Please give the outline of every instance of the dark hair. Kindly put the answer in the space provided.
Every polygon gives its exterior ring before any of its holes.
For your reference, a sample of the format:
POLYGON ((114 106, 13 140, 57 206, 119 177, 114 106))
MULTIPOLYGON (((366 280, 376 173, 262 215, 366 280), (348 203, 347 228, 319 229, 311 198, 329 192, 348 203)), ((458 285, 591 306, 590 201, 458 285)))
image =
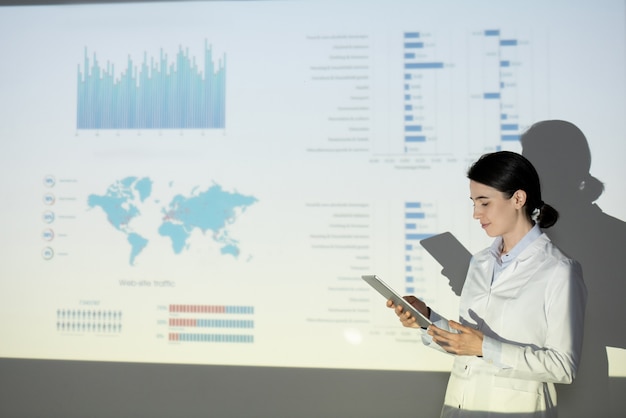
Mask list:
POLYGON ((508 151, 500 151, 482 155, 468 170, 467 177, 472 180, 496 189, 510 199, 517 190, 524 190, 527 196, 524 208, 527 217, 532 223, 535 218, 541 228, 548 228, 554 225, 558 219, 559 215, 555 209, 542 201, 539 176, 530 161, 520 154, 508 151))

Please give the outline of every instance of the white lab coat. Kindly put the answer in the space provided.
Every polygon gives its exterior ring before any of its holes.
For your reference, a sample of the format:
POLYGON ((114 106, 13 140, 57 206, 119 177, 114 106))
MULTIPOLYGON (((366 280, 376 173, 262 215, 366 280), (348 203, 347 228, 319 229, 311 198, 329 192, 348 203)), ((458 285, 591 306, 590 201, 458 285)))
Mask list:
MULTIPOLYGON (((491 285, 494 258, 487 248, 472 258, 460 302, 460 322, 484 332, 483 357, 469 356, 457 356, 454 360, 441 417, 557 417, 555 383, 570 383, 574 378, 581 354, 584 313, 587 294, 579 264, 563 255, 551 242, 547 235, 542 234, 525 249, 518 256, 491 285), (495 346, 495 350, 484 349, 495 346)), ((446 327, 446 320, 435 323, 446 327)), ((424 342, 429 344, 429 337, 425 336, 424 342)), ((440 348, 430 340, 430 344, 440 348)))

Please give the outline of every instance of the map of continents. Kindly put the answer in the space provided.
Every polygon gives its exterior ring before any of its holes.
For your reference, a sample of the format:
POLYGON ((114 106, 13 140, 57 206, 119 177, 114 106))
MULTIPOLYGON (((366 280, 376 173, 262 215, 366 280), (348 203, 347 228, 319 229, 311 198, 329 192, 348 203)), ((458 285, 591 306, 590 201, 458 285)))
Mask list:
POLYGON ((204 190, 196 188, 188 195, 179 194, 173 197, 166 207, 158 207, 154 201, 148 201, 152 194, 153 186, 152 180, 146 177, 127 177, 111 184, 103 195, 92 194, 88 196, 88 208, 99 208, 103 210, 110 224, 117 230, 124 234, 131 248, 129 263, 134 266, 136 258, 147 246, 153 233, 170 239, 173 252, 178 255, 189 246, 188 240, 194 230, 200 230, 203 234, 210 233, 213 240, 220 245, 221 253, 238 257, 239 251, 238 242, 230 236, 228 226, 234 223, 246 209, 258 200, 254 197, 226 191, 217 183, 204 190), (133 227, 133 221, 139 217, 146 211, 160 210, 162 217, 161 225, 155 225, 154 230, 137 232, 133 227))

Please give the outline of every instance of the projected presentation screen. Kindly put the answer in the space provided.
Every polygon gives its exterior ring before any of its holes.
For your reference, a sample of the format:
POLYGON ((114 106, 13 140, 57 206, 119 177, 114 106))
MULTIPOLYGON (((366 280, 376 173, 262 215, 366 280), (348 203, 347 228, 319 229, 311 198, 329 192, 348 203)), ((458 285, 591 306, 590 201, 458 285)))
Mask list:
POLYGON ((460 241, 459 254, 476 252, 492 242, 473 218, 466 169, 483 153, 499 150, 521 151, 520 136, 532 123, 546 119, 568 119, 583 130, 593 151, 593 173, 608 186, 598 202, 612 215, 626 220, 621 182, 626 177, 624 127, 624 9, 622 1, 593 2, 381 1, 335 1, 179 2, 13 7, 0 7, 0 90, 2 191, 0 250, 0 357, 134 362, 405 370, 449 370, 451 357, 422 346, 419 331, 403 328, 380 295, 360 279, 363 274, 377 274, 401 293, 417 295, 445 317, 457 318, 459 291, 442 272, 443 267, 422 245, 423 239, 449 232, 460 241))

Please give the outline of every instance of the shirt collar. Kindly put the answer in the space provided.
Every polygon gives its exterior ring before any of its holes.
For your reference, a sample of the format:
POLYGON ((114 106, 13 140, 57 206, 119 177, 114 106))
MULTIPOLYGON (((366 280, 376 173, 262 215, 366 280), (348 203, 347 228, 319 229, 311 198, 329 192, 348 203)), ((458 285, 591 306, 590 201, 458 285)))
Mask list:
POLYGON ((496 238, 490 247, 490 253, 498 260, 505 262, 513 260, 522 252, 537 238, 542 234, 542 232, 538 224, 536 223, 527 234, 505 255, 501 255, 502 241, 503 240, 501 236, 496 238))

